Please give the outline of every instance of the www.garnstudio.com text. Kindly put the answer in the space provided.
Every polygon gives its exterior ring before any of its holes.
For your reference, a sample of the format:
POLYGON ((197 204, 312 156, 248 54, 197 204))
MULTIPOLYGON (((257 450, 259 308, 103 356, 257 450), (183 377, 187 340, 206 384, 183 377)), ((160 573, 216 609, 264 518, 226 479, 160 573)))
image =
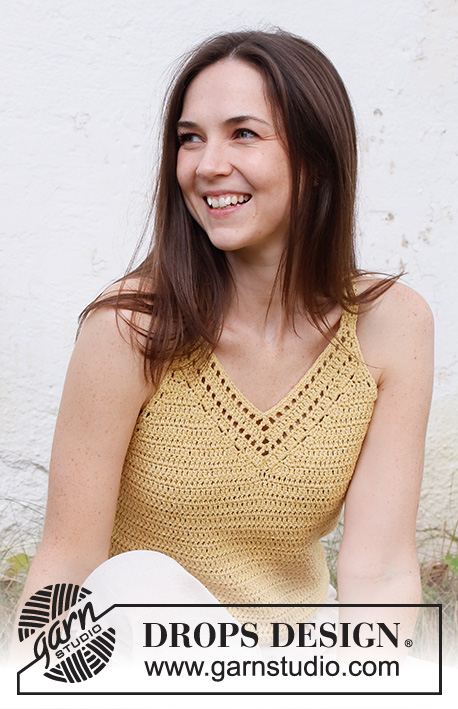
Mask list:
POLYGON ((216 660, 210 663, 203 661, 144 661, 148 677, 200 677, 209 676, 215 682, 221 682, 227 677, 334 677, 338 676, 365 677, 399 677, 399 663, 393 660, 365 661, 354 660, 342 667, 336 660, 326 660, 321 656, 315 656, 307 661, 293 660, 287 660, 284 656, 279 660, 227 660, 216 660))

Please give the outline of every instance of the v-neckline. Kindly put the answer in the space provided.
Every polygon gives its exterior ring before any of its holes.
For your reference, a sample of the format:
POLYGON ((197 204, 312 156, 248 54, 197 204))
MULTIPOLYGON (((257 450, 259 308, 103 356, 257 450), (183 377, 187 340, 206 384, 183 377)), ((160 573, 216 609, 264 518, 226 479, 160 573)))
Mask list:
POLYGON ((285 407, 298 391, 300 391, 307 384, 309 379, 313 381, 315 373, 326 360, 331 352, 337 348, 337 343, 342 341, 342 331, 348 323, 348 319, 352 314, 343 309, 339 321, 339 325, 335 334, 329 341, 327 345, 293 387, 274 405, 268 409, 263 411, 257 407, 247 398, 229 375, 217 356, 212 352, 208 361, 210 367, 214 369, 216 367, 220 379, 227 384, 246 409, 250 410, 260 417, 270 417, 285 407))

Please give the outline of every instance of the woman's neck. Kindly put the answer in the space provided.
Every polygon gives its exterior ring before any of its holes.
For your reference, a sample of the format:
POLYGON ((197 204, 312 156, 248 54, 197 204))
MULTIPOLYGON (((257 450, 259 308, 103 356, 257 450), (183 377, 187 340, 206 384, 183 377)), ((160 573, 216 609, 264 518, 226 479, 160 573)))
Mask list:
POLYGON ((257 260, 254 264, 242 259, 236 259, 233 254, 227 254, 235 287, 233 296, 226 317, 226 323, 227 327, 236 326, 238 331, 246 329, 266 343, 283 338, 288 326, 288 320, 282 301, 282 294, 281 277, 277 276, 278 268, 278 261, 257 260))

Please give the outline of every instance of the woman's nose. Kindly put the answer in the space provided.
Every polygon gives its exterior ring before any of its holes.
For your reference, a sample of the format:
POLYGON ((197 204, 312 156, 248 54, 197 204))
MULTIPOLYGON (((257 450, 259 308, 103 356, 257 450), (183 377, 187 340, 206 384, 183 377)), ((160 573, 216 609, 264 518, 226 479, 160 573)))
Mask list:
POLYGON ((229 175, 233 168, 228 158, 228 152, 226 146, 221 141, 207 141, 200 152, 200 158, 196 170, 196 175, 209 179, 223 175, 229 175))

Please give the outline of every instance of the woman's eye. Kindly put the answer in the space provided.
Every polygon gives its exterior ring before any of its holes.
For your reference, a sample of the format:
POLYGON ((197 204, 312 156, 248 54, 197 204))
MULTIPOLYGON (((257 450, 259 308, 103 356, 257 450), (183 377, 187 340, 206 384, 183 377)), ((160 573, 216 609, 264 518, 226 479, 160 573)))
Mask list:
POLYGON ((179 145, 182 145, 186 143, 201 142, 201 139, 196 134, 188 133, 182 133, 178 134, 178 139, 179 145))
POLYGON ((236 131, 236 137, 244 139, 244 138, 248 138, 257 137, 257 134, 253 131, 249 129, 245 128, 241 128, 236 131))

